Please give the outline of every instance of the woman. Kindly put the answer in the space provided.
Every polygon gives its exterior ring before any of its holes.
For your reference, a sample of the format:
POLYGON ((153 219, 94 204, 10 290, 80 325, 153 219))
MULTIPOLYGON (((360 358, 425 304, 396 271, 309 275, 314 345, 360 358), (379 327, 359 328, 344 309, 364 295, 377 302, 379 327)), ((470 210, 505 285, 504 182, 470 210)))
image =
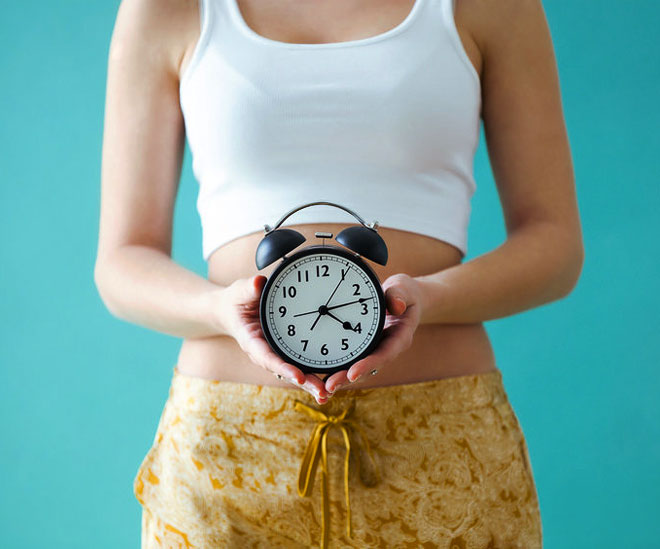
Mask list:
MULTIPOLYGON (((525 438, 509 402, 483 322, 516 313, 567 296, 580 276, 583 254, 572 167, 551 40, 540 0, 402 0, 305 3, 256 0, 124 0, 120 6, 110 49, 103 151, 101 220, 95 280, 106 306, 119 318, 184 339, 154 442, 135 477, 135 494, 143 508, 142 547, 307 547, 313 544, 360 547, 541 547, 541 516, 525 438), (379 223, 391 259, 386 266, 372 265, 386 293, 388 314, 382 342, 371 355, 328 377, 305 373, 281 360, 267 345, 260 329, 256 304, 274 264, 257 274, 253 258, 264 228, 294 206, 319 199, 332 199, 379 223), (470 168, 482 120, 507 228, 507 241, 488 253, 464 263, 470 197, 475 188, 470 168), (199 203, 208 280, 181 267, 171 260, 172 218, 186 135, 200 187, 199 203)), ((354 221, 341 212, 309 209, 288 220, 313 243, 315 231, 337 232, 354 221)))

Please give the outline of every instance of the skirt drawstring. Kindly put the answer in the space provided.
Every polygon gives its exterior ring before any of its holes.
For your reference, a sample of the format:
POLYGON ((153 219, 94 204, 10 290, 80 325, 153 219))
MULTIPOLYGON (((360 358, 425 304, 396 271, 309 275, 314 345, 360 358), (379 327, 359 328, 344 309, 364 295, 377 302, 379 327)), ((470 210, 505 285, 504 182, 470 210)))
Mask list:
MULTIPOLYGON (((322 525, 322 542, 321 547, 325 549, 328 543, 329 515, 327 468, 327 435, 332 426, 336 425, 341 429, 346 448, 344 468, 344 479, 347 520, 347 536, 352 539, 351 524, 351 517, 349 497, 349 462, 351 447, 349 436, 349 432, 352 428, 359 434, 373 467, 376 477, 375 483, 366 481, 364 475, 360 474, 361 481, 366 486, 372 486, 380 481, 380 476, 372 454, 368 440, 362 428, 351 419, 347 419, 355 409, 355 400, 351 401, 350 405, 338 415, 327 414, 296 399, 294 406, 295 410, 304 412, 318 421, 307 444, 300 468, 298 480, 298 494, 302 497, 310 496, 312 490, 317 466, 320 458, 322 465, 322 500, 323 504, 322 525), (319 455, 319 445, 322 449, 319 455)), ((358 465, 361 471, 359 452, 354 452, 358 465)))

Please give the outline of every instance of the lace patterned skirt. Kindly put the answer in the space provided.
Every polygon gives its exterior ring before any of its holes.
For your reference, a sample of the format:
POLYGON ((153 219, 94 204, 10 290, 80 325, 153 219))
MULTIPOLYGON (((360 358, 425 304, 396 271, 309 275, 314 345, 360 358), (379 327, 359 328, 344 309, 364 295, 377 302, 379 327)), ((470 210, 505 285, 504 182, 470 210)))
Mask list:
POLYGON ((416 547, 452 549, 542 548, 542 525, 536 489, 525 437, 504 389, 501 371, 408 384, 340 391, 322 406, 301 389, 208 380, 182 374, 174 367, 171 385, 152 446, 141 463, 134 480, 134 493, 142 508, 142 548, 199 548, 416 547))

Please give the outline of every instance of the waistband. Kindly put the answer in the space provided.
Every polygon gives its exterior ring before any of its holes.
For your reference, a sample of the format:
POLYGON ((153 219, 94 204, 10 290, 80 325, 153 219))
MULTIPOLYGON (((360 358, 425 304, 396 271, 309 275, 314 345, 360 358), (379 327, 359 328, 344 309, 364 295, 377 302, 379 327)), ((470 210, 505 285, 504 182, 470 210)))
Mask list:
POLYGON ((279 413, 295 412, 293 403, 297 400, 328 413, 340 413, 353 398, 356 403, 356 410, 363 414, 371 412, 383 413, 384 402, 399 409, 419 406, 421 395, 427 402, 432 396, 433 413, 449 413, 464 412, 479 407, 506 403, 508 399, 503 383, 502 373, 499 369, 486 373, 449 377, 434 380, 369 388, 341 389, 324 404, 319 405, 312 395, 297 387, 284 387, 214 380, 181 374, 175 364, 170 388, 169 399, 175 407, 193 414, 213 415, 223 410, 231 417, 247 409, 252 413, 268 413, 275 410, 279 413))

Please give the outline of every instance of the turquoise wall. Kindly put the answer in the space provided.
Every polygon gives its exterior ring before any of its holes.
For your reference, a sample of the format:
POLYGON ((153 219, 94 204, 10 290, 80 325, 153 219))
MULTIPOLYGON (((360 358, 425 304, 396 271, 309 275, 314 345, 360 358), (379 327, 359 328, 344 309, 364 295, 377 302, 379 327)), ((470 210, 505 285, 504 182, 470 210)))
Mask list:
MULTIPOLYGON (((132 479, 155 434, 180 340, 112 318, 101 302, 93 282, 99 211, 99 184, 107 53, 118 1, 3 2, 0 23, 0 235, 0 545, 9 548, 110 548, 139 547, 140 508, 132 493, 132 479)), ((538 487, 547 549, 654 547, 660 538, 660 414, 659 259, 660 203, 659 132, 660 62, 657 34, 660 6, 655 0, 545 2, 558 61, 566 117, 574 160, 587 256, 578 286, 567 298, 518 315, 486 323, 510 397, 526 435, 538 487)), ((469 259, 498 246, 506 235, 482 135, 475 166, 478 188, 473 204, 469 259)), ((174 260, 205 276, 199 222, 195 208, 196 188, 187 151, 175 222, 174 260)))

